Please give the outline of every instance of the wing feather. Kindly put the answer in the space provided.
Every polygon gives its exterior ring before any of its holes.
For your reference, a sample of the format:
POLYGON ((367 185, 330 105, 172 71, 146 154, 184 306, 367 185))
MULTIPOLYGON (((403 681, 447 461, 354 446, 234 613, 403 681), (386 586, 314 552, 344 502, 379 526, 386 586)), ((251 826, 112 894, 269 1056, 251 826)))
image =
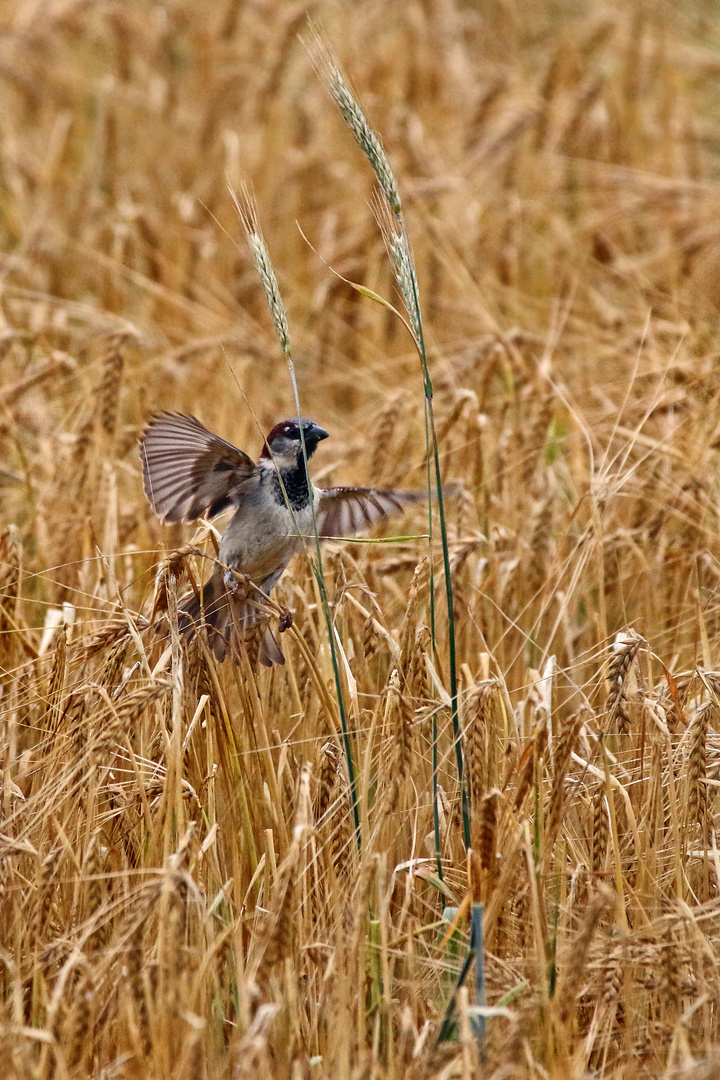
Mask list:
POLYGON ((423 493, 386 490, 377 490, 353 487, 321 488, 317 518, 319 537, 338 537, 349 536, 369 528, 375 523, 395 513, 402 513, 408 503, 420 501, 426 497, 423 493))
POLYGON ((230 504, 232 495, 255 470, 254 462, 246 454, 210 431, 193 416, 165 412, 150 419, 139 441, 145 492, 157 514, 167 522, 196 519, 206 512, 213 516, 230 504))

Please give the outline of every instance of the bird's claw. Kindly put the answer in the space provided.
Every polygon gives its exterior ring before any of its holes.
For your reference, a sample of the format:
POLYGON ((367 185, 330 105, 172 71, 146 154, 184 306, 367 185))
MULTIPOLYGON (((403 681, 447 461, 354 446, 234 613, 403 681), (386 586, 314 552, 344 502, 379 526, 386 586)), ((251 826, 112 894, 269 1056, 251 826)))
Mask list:
POLYGON ((293 613, 287 608, 282 611, 282 613, 279 618, 279 623, 278 628, 280 633, 283 633, 293 625, 293 613))
POLYGON ((246 575, 238 574, 231 571, 226 571, 224 575, 224 582, 227 593, 235 597, 241 594, 244 598, 247 594, 247 588, 249 580, 246 575))

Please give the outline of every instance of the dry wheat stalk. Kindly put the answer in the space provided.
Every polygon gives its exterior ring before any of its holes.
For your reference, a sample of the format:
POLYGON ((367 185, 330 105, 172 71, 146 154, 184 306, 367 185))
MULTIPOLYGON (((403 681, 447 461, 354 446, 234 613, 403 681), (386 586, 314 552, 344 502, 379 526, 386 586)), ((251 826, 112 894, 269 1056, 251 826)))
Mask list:
POLYGON ((514 800, 515 810, 520 812, 533 782, 540 762, 543 758, 547 748, 548 736, 547 715, 540 715, 538 722, 532 737, 524 749, 519 768, 519 772, 514 800))
POLYGON ((18 605, 22 568, 22 544, 19 532, 16 526, 8 525, 0 535, 0 672, 13 668, 18 654, 17 643, 14 631, 18 623, 18 605))
POLYGON ((563 1024, 567 1023, 584 976, 590 948, 601 918, 612 904, 611 896, 606 890, 600 890, 590 899, 575 941, 572 953, 568 958, 567 968, 562 977, 557 993, 557 1016, 563 1024))
POLYGON ((404 779, 411 765, 413 746, 413 711, 407 693, 402 689, 399 670, 393 669, 388 683, 384 722, 384 727, 389 751, 381 777, 388 790, 387 805, 387 812, 391 813, 396 807, 404 779))
POLYGON ((465 730, 465 751, 471 806, 475 819, 475 809, 479 807, 493 772, 491 761, 490 749, 494 738, 494 712, 498 688, 496 683, 492 680, 474 685, 466 709, 471 714, 465 730))
POLYGON ((321 749, 322 758, 319 773, 319 781, 316 802, 315 819, 318 823, 322 823, 328 807, 336 781, 340 756, 340 750, 334 742, 326 742, 321 749))
POLYGON ((499 872, 497 845, 498 804, 500 799, 500 791, 494 788, 484 796, 479 808, 478 849, 479 860, 485 886, 485 896, 488 900, 497 884, 499 872))
MULTIPOLYGON (((403 389, 390 394, 379 414, 376 422, 373 440, 373 451, 369 473, 370 481, 375 485, 379 486, 383 483, 388 481, 388 471, 394 439, 399 419, 402 413, 408 406, 408 395, 403 389)), ((391 483, 393 479, 391 474, 389 479, 391 483)))
POLYGON ((625 682, 632 664, 644 640, 633 629, 618 634, 613 645, 613 649, 609 664, 609 689, 605 704, 605 708, 609 717, 608 724, 611 729, 617 720, 619 733, 626 733, 630 724, 630 717, 627 711, 624 689, 625 682))
POLYGON ((701 821, 706 806, 707 742, 710 718, 717 712, 714 703, 710 703, 697 710, 691 724, 689 735, 690 743, 687 770, 687 812, 689 821, 701 821))
POLYGON ((58 631, 47 695, 47 709, 45 722, 51 734, 56 730, 60 719, 60 704, 64 689, 66 672, 67 630, 64 623, 58 631))
POLYGON ((116 432, 120 387, 124 365, 121 347, 124 335, 113 336, 107 343, 105 353, 101 360, 101 374, 96 393, 97 405, 101 429, 109 438, 113 438, 116 432))
POLYGON ((593 799, 592 842, 592 853, 591 866, 594 873, 599 874, 604 873, 607 855, 609 832, 608 812, 606 802, 605 784, 601 784, 595 789, 593 799))
MULTIPOLYGON (((367 101, 408 189, 417 271, 400 232, 385 228, 391 259, 378 245, 365 172, 335 138, 312 73, 293 43, 302 10, 230 2, 217 19, 185 0, 158 14, 147 6, 10 3, 4 25, 0 227, 5 244, 0 335, 0 499, 4 524, 0 534, 0 1052, 11 1080, 89 1080, 97 1076, 422 1078, 646 1075, 708 1080, 716 1073, 719 928, 713 836, 718 774, 717 455, 717 206, 712 109, 715 63, 695 32, 708 22, 699 0, 682 11, 590 10, 586 29, 568 36, 567 14, 534 5, 531 65, 523 6, 413 5, 347 5, 332 31, 357 93, 331 56, 327 70, 336 98, 394 202, 389 158, 356 102, 367 101), (287 569, 284 596, 302 634, 281 671, 216 665, 200 636, 188 649, 151 631, 188 554, 201 577, 217 523, 163 527, 147 511, 134 443, 146 414, 164 408, 193 413, 247 451, 293 406, 242 257, 234 249, 225 176, 239 188, 242 173, 260 194, 297 338, 299 392, 333 436, 312 465, 319 482, 425 486, 424 426, 409 338, 396 317, 331 275, 296 234, 296 218, 333 269, 382 297, 399 287, 411 319, 423 284, 442 469, 464 492, 449 517, 457 647, 473 803, 472 897, 487 901, 487 1000, 508 1010, 488 1018, 482 1063, 471 1032, 472 1002, 461 1001, 462 1042, 433 1043, 467 940, 438 948, 442 909, 462 900, 467 884, 446 718, 448 631, 438 606, 431 655, 425 585, 409 606, 418 541, 358 543, 331 560, 338 579, 332 617, 348 663, 341 676, 364 798, 358 851, 341 756, 334 755, 336 703, 315 586, 304 559, 287 569), (612 639, 606 716, 574 730, 586 697, 604 681, 602 648, 612 639), (601 933, 587 892, 605 878, 613 885, 618 932, 601 933), (429 709, 437 709, 441 870, 435 861, 429 709), (542 657, 555 656, 552 701, 528 703, 542 657), (286 888, 294 815, 301 831, 294 877, 286 888), (554 999, 547 974, 551 946, 560 968, 554 999), (625 625, 643 627, 635 656, 625 625), (52 620, 67 602, 66 639, 52 620)), ((423 512, 409 508, 401 533, 425 533, 423 512)))
POLYGON ((401 671, 407 676, 416 647, 416 639, 421 607, 429 584, 429 571, 427 558, 423 558, 416 566, 411 585, 406 613, 400 632, 401 671))
POLYGON ((581 729, 586 718, 586 714, 580 711, 571 719, 570 723, 562 728, 555 751, 554 772, 546 820, 545 833, 546 850, 551 849, 559 832, 565 799, 565 782, 572 755, 579 737, 581 729))

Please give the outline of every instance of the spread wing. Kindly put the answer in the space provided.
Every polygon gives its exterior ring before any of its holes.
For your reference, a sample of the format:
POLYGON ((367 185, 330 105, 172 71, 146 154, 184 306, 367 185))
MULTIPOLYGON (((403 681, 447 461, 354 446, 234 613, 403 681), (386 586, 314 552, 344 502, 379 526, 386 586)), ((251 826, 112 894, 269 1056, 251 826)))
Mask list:
POLYGON ((317 515, 318 533, 319 537, 340 537, 351 536, 368 528, 391 514, 404 512, 405 504, 423 500, 426 496, 420 493, 388 490, 377 490, 353 487, 322 488, 317 515))
POLYGON ((205 513, 212 517, 230 505, 232 492, 255 470, 254 462, 243 452, 207 429, 194 416, 165 412, 150 419, 139 441, 145 493, 157 514, 167 522, 195 519, 205 513))

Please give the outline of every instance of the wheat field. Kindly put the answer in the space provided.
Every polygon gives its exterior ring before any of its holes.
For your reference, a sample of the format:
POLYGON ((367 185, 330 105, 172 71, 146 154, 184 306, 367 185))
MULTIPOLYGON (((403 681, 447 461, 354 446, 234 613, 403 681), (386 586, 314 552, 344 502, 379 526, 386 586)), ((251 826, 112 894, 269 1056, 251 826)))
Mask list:
POLYGON ((0 743, 3 767, 0 842, 0 1072, 10 1080, 347 1080, 661 1077, 708 1080, 720 1075, 720 633, 718 516, 720 429, 720 140, 717 133, 720 20, 714 3, 407 0, 150 4, 141 0, 7 0, 0 9, 0 743), (297 557, 274 596, 294 613, 283 667, 257 668, 250 645, 238 663, 215 663, 201 635, 189 643, 177 634, 177 601, 205 577, 223 522, 163 526, 143 496, 137 437, 153 411, 183 410, 254 455, 274 422, 297 413, 290 379, 230 191, 250 186, 288 314, 301 409, 331 433, 312 461, 316 481, 423 490, 428 480, 427 404, 417 349, 398 317, 347 282, 401 305, 373 198, 375 179, 303 45, 310 16, 329 39, 393 165, 417 272, 446 515, 447 567, 434 503, 432 535, 424 503, 357 542, 328 541, 321 555, 327 603, 308 557, 297 557), (470 930, 482 911, 484 946, 470 930))

